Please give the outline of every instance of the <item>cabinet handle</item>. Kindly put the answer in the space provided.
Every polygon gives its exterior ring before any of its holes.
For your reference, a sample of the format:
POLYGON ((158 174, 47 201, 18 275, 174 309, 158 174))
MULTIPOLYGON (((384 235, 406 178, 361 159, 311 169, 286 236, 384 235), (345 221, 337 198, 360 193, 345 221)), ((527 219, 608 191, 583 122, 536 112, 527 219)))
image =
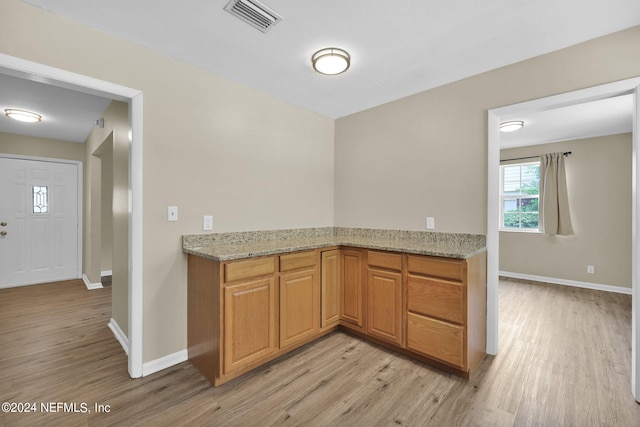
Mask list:
POLYGON ((7 226, 7 222, 3 221, 4 222, 0 222, 0 226, 4 227, 7 226))
POLYGON ((4 236, 3 237, 7 235, 7 232, 5 231, 1 231, 0 234, 0 236, 4 236))

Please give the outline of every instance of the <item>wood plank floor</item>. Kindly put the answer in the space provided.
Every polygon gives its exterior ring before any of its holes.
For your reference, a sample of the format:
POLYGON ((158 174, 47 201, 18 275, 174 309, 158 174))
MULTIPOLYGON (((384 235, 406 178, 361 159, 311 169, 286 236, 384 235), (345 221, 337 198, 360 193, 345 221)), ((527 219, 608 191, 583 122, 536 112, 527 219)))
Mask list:
POLYGON ((159 426, 198 425, 233 426, 451 426, 458 425, 501 426, 640 426, 640 408, 630 393, 630 340, 631 326, 630 296, 544 284, 502 280, 500 286, 500 355, 486 358, 477 374, 468 382, 345 334, 335 333, 218 388, 214 388, 187 362, 145 378, 129 379, 126 356, 106 325, 110 317, 110 288, 87 291, 81 281, 75 281, 0 290, 0 402, 37 403, 38 413, 0 413, 0 426, 65 425, 146 425, 159 426), (73 402, 81 412, 85 402, 91 413, 42 413, 40 403, 73 402), (96 413, 94 404, 109 405, 110 413, 96 413))

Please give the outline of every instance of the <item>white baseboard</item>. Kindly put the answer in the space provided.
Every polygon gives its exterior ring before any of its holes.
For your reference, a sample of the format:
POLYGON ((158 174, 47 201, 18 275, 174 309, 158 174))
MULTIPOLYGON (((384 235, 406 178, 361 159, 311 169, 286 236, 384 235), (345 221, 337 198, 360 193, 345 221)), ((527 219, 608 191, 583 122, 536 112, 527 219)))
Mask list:
POLYGON ((188 360, 188 353, 186 349, 168 355, 154 360, 149 362, 143 363, 142 374, 144 376, 150 375, 154 373, 178 364, 184 362, 188 360))
POLYGON ((129 354, 129 341, 127 337, 113 318, 111 318, 108 324, 108 328, 109 327, 127 355, 129 354))
POLYGON ((101 271, 101 276, 112 276, 112 270, 104 270, 106 271, 101 271))
POLYGON ((593 283, 548 277, 517 273, 503 271, 499 271, 499 275, 512 278, 542 282, 575 287, 597 290, 630 295, 632 294, 632 288, 593 283))
POLYGON ((83 274, 82 277, 82 279, 84 283, 88 290, 91 290, 103 288, 103 287, 102 283, 92 283, 86 275, 87 274, 83 274))

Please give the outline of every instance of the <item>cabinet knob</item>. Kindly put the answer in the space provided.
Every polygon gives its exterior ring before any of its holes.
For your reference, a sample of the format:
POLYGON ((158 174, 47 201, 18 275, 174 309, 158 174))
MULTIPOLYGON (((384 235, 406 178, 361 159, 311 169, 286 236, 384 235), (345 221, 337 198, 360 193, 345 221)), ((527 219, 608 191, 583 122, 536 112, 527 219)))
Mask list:
POLYGON ((0 234, 0 236, 4 236, 3 237, 7 235, 7 232, 5 231, 1 231, 0 234))
POLYGON ((7 222, 3 221, 4 222, 0 222, 0 226, 4 227, 7 226, 7 222))

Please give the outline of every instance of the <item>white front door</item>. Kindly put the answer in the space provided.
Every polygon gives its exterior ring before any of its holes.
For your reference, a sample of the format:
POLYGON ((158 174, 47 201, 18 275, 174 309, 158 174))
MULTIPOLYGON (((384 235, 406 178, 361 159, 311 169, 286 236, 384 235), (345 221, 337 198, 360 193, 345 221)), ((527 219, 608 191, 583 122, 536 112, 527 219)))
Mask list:
POLYGON ((0 157, 0 288, 79 278, 81 274, 79 251, 79 192, 81 188, 79 181, 81 168, 79 164, 14 158, 0 157))

